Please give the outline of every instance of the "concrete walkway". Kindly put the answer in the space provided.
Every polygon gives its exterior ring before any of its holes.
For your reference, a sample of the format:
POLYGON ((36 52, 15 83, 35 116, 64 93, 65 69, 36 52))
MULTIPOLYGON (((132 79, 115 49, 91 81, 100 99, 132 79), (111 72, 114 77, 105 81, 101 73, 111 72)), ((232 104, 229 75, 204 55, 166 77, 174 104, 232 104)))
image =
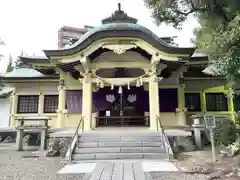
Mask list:
POLYGON ((65 166, 59 173, 62 174, 81 174, 85 173, 85 175, 82 180, 152 180, 152 178, 150 174, 150 172, 154 171, 155 172, 161 171, 168 172, 174 172, 179 170, 173 165, 174 164, 168 162, 146 161, 138 161, 134 162, 128 161, 108 161, 108 162, 86 163, 81 163, 70 165, 65 166))

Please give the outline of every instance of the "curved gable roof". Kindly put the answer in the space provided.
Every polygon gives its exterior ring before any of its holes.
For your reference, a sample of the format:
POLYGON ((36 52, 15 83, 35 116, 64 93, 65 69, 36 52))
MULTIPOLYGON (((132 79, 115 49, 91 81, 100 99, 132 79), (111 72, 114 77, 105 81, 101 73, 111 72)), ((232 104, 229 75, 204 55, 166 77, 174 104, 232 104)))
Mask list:
POLYGON ((69 47, 57 50, 44 50, 45 54, 49 57, 54 56, 66 56, 74 54, 83 50, 94 42, 101 39, 105 38, 114 37, 125 37, 138 38, 143 40, 147 42, 157 49, 158 49, 164 52, 174 54, 188 54, 191 56, 195 50, 195 48, 181 48, 173 46, 167 43, 151 31, 148 29, 138 24, 121 22, 117 22, 119 23, 113 23, 103 24, 102 26, 94 28, 90 30, 79 39, 76 43, 69 47))

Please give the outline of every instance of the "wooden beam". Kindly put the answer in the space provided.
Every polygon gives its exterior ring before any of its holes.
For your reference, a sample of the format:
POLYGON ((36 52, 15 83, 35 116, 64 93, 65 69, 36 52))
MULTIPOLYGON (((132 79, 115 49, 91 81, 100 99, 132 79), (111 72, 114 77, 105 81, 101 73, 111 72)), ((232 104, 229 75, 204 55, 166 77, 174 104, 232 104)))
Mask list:
MULTIPOLYGON (((136 80, 140 78, 102 78, 102 80, 105 84, 109 84, 109 85, 113 84, 117 86, 121 86, 128 85, 128 83, 136 83, 136 80)), ((146 78, 142 78, 142 82, 149 82, 149 77, 144 77, 146 78)), ((97 80, 97 78, 92 78, 92 83, 97 83, 99 80, 97 80)), ((82 82, 84 79, 83 78, 79 78, 80 81, 82 82)), ((162 77, 158 77, 158 80, 161 81, 162 77)), ((101 81, 101 78, 100 80, 101 81)))
POLYGON ((145 68, 151 69, 152 65, 149 63, 133 62, 123 62, 120 61, 116 62, 102 62, 92 63, 91 65, 91 69, 106 69, 111 68, 126 67, 127 65, 127 68, 140 68, 147 69, 145 68))
POLYGON ((74 69, 78 71, 81 75, 84 75, 84 71, 85 72, 83 67, 81 67, 83 66, 79 64, 79 65, 74 66, 74 69))

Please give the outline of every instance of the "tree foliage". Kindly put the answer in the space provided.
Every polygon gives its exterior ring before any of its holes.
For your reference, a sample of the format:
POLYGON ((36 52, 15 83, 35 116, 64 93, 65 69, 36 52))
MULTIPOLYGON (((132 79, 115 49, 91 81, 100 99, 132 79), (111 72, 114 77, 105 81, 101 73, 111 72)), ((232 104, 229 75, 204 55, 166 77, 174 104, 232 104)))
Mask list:
POLYGON ((14 67, 13 66, 13 59, 11 55, 9 57, 9 61, 6 72, 11 72, 12 71, 14 67))
MULTIPOLYGON (((0 47, 4 45, 4 41, 0 38, 0 47)), ((0 61, 3 56, 3 53, 2 55, 0 51, 0 61)))
POLYGON ((230 83, 236 83, 240 78, 239 74, 240 68, 240 0, 145 0, 146 6, 152 10, 152 15, 158 25, 163 22, 170 24, 177 28, 181 28, 182 24, 190 15, 194 15, 198 20, 201 27, 196 30, 196 43, 197 47, 200 51, 208 53, 210 62, 218 69, 217 75, 223 75, 228 79, 230 83))
MULTIPOLYGON (((0 74, 0 92, 4 86, 2 82, 2 78, 0 74)), ((4 45, 4 41, 0 38, 0 47, 4 45)), ((0 50, 0 61, 3 56, 3 53, 2 55, 0 50)))

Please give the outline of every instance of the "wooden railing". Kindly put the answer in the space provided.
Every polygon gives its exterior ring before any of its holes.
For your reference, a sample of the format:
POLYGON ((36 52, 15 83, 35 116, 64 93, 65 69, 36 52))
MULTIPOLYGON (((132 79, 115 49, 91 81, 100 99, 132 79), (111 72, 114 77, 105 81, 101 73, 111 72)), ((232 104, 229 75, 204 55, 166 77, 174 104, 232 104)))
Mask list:
POLYGON ((149 116, 108 116, 104 116, 100 117, 96 117, 96 120, 97 126, 132 126, 130 125, 137 126, 149 126, 149 116))
POLYGON ((65 159, 69 161, 72 161, 72 154, 77 142, 79 134, 79 129, 82 124, 82 133, 84 130, 84 117, 82 117, 79 122, 75 132, 72 138, 72 140, 67 152, 66 155, 65 159))
POLYGON ((169 142, 168 138, 163 127, 160 117, 157 117, 157 127, 159 132, 159 127, 161 128, 161 132, 162 136, 161 135, 162 139, 163 145, 165 149, 168 159, 168 161, 172 160, 170 158, 170 152, 172 152, 171 146, 169 142))

